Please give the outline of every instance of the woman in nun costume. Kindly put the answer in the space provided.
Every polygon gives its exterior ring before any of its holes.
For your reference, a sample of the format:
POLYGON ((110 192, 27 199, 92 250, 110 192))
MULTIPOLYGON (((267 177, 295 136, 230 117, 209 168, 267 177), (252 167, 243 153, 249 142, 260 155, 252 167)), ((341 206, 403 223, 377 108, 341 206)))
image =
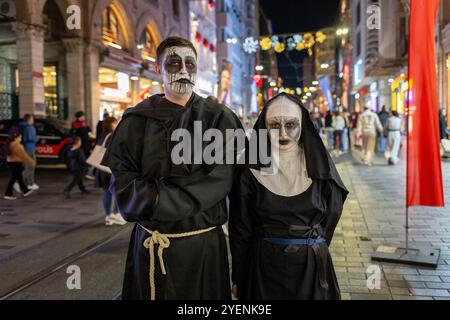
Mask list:
MULTIPOLYGON (((232 259, 232 278, 238 299, 243 300, 288 299, 286 300, 340 299, 340 292, 329 250, 334 231, 339 221, 348 192, 341 179, 307 111, 294 96, 283 93, 275 97, 268 102, 259 117, 254 127, 256 134, 250 138, 250 147, 256 138, 256 146, 262 140, 267 141, 268 149, 272 155, 270 165, 264 165, 259 150, 256 164, 249 164, 245 166, 235 184, 231 195, 230 220, 229 224, 232 259)), ((247 161, 252 158, 248 153, 247 161)))

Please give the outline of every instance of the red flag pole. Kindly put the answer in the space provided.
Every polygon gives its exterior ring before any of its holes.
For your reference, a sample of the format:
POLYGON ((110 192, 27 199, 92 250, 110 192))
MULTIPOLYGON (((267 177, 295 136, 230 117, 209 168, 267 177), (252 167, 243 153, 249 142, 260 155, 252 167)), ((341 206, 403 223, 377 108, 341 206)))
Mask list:
MULTIPOLYGON (((419 7, 432 4, 439 5, 439 0, 411 0, 410 13, 409 51, 408 60, 408 88, 406 108, 406 128, 407 136, 406 191, 405 238, 405 247, 403 248, 381 246, 372 255, 372 260, 377 261, 395 263, 400 263, 437 268, 440 254, 440 249, 433 248, 413 249, 409 248, 409 206, 426 205, 439 206, 443 200, 443 195, 439 194, 442 199, 437 199, 436 195, 432 193, 430 197, 429 180, 423 179, 423 171, 413 172, 414 174, 410 176, 410 170, 418 169, 417 164, 422 158, 423 154, 418 153, 417 138, 417 134, 424 130, 425 125, 423 121, 430 121, 431 114, 428 110, 418 109, 417 101, 417 92, 412 93, 413 85, 420 89, 424 86, 425 94, 434 94, 434 90, 424 85, 423 80, 425 75, 418 73, 422 77, 411 79, 411 76, 417 76, 417 66, 412 64, 412 55, 417 59, 418 51, 423 49, 423 47, 417 47, 417 30, 420 25, 430 28, 430 20, 420 20, 428 17, 427 14, 436 14, 430 10, 425 12, 417 11, 419 7), (411 110, 411 103, 412 99, 416 99, 414 106, 413 112, 425 112, 426 118, 421 122, 419 128, 416 122, 412 123, 411 110), (414 183, 414 188, 420 188, 411 190, 411 183, 414 183), (416 67, 414 75, 412 72, 412 66, 416 67), (413 29, 416 32, 412 38, 413 29), (414 130, 415 136, 412 136, 412 130, 414 130), (413 197, 409 194, 413 191, 413 197)), ((432 107, 424 102, 423 96, 420 96, 420 108, 432 107)), ((438 172, 441 172, 440 167, 441 163, 439 161, 439 168, 438 172)), ((415 113, 415 119, 419 116, 415 113)), ((423 139, 418 142, 423 143, 423 139)), ((421 59, 425 58, 422 54, 421 59)), ((427 50, 431 47, 425 47, 427 50)), ((422 73, 424 70, 418 70, 422 73)), ((429 99, 430 95, 425 97, 429 99)), ((442 190, 442 181, 440 185, 442 190)))

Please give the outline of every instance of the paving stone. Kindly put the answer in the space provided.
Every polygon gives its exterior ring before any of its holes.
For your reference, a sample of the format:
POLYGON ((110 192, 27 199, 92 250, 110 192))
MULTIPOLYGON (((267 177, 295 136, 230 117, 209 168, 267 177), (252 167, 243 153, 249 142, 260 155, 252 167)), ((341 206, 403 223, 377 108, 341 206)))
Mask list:
POLYGON ((422 289, 412 288, 411 291, 414 294, 412 295, 423 296, 442 297, 450 297, 450 294, 448 290, 434 289, 422 289))

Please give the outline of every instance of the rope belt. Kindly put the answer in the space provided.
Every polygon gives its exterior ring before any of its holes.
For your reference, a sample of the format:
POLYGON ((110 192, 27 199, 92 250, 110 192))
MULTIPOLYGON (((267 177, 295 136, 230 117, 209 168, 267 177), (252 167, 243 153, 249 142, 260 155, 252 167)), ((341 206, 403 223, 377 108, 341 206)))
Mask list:
POLYGON ((156 300, 155 277, 155 264, 154 245, 158 245, 158 255, 161 271, 163 275, 166 275, 166 272, 163 255, 164 249, 170 248, 170 239, 181 238, 204 234, 213 230, 218 227, 213 227, 201 230, 195 231, 176 234, 162 234, 157 231, 151 231, 139 224, 140 227, 151 235, 151 236, 146 239, 143 244, 145 248, 149 249, 150 261, 150 269, 149 276, 150 280, 151 300, 156 300))

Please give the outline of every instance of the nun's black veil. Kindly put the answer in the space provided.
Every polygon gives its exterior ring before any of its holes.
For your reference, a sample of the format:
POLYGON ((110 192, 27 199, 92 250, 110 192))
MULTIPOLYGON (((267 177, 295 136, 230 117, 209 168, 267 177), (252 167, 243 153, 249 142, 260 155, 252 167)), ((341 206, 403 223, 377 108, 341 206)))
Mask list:
MULTIPOLYGON (((250 145, 259 146, 260 138, 260 134, 267 134, 266 117, 268 109, 274 100, 282 96, 286 97, 295 103, 301 108, 302 114, 302 134, 299 142, 303 147, 305 152, 307 171, 310 178, 314 180, 332 180, 343 190, 343 199, 345 200, 348 192, 338 173, 333 161, 313 123, 307 110, 296 96, 284 93, 281 93, 269 100, 265 105, 254 126, 254 134, 250 139, 250 145), (264 128, 266 131, 259 131, 264 128), (251 141, 256 138, 258 141, 251 141)), ((271 165, 264 165, 260 159, 259 150, 258 152, 258 160, 256 164, 249 164, 248 167, 252 169, 259 170, 266 168, 271 165)), ((265 137, 268 145, 266 151, 270 153, 271 148, 270 139, 265 137)), ((247 154, 247 160, 250 159, 248 152, 247 154)))

